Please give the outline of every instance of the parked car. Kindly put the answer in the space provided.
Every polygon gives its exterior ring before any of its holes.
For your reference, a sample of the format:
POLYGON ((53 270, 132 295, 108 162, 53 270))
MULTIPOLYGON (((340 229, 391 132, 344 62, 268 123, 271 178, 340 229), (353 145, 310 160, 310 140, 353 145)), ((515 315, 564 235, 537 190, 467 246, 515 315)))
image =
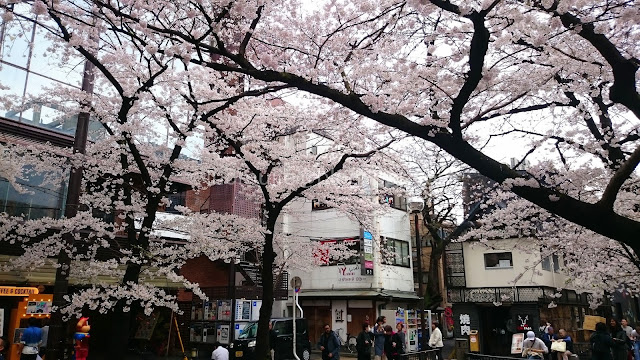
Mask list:
MULTIPOLYGON (((294 359, 293 352, 293 318, 272 318, 273 329, 275 333, 275 348, 274 360, 283 360, 294 359)), ((255 360, 255 351, 258 322, 252 322, 247 324, 238 338, 230 346, 230 356, 237 360, 255 360)), ((311 352, 311 343, 309 339, 308 328, 308 324, 306 318, 296 319, 296 353, 301 360, 309 360, 311 352)))

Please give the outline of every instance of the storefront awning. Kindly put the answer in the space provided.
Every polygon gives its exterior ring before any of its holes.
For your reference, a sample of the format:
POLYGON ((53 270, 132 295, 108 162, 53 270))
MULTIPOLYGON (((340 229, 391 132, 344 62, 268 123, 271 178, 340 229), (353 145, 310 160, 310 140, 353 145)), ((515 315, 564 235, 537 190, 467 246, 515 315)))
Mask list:
POLYGON ((360 290, 348 289, 343 290, 339 289, 325 290, 307 290, 301 289, 299 296, 302 298, 350 298, 371 299, 375 298, 379 299, 388 298, 407 300, 420 300, 419 296, 412 292, 408 292, 389 290, 380 290, 364 289, 360 290))

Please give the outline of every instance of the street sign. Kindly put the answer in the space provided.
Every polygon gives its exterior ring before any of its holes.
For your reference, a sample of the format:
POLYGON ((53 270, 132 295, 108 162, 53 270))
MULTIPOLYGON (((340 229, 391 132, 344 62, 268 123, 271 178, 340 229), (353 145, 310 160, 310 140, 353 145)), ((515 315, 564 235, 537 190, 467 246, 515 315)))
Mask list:
POLYGON ((302 283, 301 277, 295 276, 291 279, 290 283, 291 287, 297 292, 300 290, 302 283))

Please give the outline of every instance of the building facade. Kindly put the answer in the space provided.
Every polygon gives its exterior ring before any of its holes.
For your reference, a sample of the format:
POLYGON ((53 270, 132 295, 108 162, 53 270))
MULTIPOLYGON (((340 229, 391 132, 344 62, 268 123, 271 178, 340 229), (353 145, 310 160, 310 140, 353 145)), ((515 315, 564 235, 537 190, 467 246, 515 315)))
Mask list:
MULTIPOLYGON (((323 324, 328 324, 346 341, 347 335, 354 336, 360 332, 363 323, 374 324, 376 317, 382 315, 384 310, 414 309, 418 298, 415 293, 411 257, 411 244, 408 215, 403 201, 397 198, 390 201, 386 199, 377 199, 371 201, 387 201, 390 207, 386 213, 375 218, 373 229, 364 229, 357 223, 336 209, 326 207, 316 201, 299 201, 291 206, 281 220, 283 232, 308 239, 319 244, 345 246, 352 250, 355 255, 348 259, 337 261, 322 257, 327 255, 320 250, 312 254, 306 254, 311 262, 316 262, 317 266, 308 271, 292 270, 292 274, 300 277, 303 284, 299 294, 305 317, 309 320, 310 335, 314 341, 321 335, 323 324)), ((386 321, 394 327, 396 321, 388 316, 386 321)), ((371 183, 378 183, 378 179, 366 179, 371 183)))

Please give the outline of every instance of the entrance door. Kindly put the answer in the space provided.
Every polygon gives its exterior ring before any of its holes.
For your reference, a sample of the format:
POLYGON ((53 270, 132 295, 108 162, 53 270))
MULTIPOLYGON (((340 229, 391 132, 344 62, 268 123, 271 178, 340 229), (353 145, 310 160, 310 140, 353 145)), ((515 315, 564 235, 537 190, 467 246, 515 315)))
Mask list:
POLYGON ((331 324, 331 308, 328 306, 304 306, 304 313, 305 317, 308 321, 308 328, 310 340, 314 349, 323 331, 324 324, 331 324))
MULTIPOLYGON (((351 316, 351 322, 347 322, 347 332, 352 336, 356 336, 362 331, 362 327, 363 323, 367 322, 371 325, 374 325, 375 319, 373 313, 373 309, 369 308, 347 308, 347 314, 351 316)), ((392 326, 396 326, 393 323, 392 326)))
POLYGON ((482 353, 498 356, 510 356, 511 345, 511 341, 513 333, 509 331, 510 313, 510 307, 504 306, 489 306, 479 308, 482 323, 481 328, 481 335, 483 346, 482 353))

